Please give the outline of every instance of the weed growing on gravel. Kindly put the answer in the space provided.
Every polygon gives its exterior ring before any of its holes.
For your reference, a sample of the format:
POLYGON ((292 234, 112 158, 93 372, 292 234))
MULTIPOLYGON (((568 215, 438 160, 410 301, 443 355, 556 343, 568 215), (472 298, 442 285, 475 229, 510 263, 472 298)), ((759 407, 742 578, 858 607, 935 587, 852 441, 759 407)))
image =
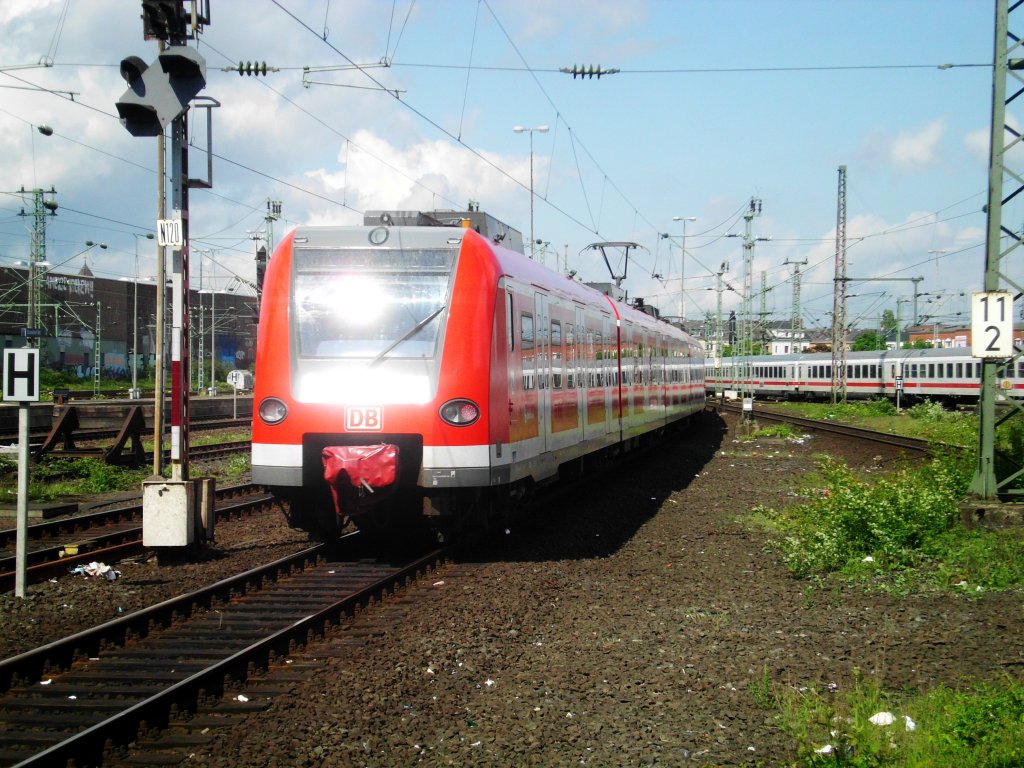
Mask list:
MULTIPOLYGON (((904 409, 899 414, 890 400, 869 400, 834 404, 814 403, 792 403, 778 404, 779 408, 810 418, 837 421, 875 430, 914 437, 937 442, 963 446, 972 446, 977 443, 978 423, 973 413, 946 410, 940 403, 926 401, 904 409)), ((1008 424, 999 428, 997 438, 1002 442, 1002 433, 1007 432, 1011 429, 1008 424)), ((1021 429, 1021 444, 1024 445, 1024 429, 1021 429)))
POLYGON ((798 437, 800 433, 793 425, 786 423, 781 423, 762 428, 755 431, 747 435, 738 438, 745 441, 750 441, 765 438, 782 438, 789 439, 798 437))
POLYGON ((787 564, 798 575, 834 571, 870 556, 884 568, 901 568, 911 566, 919 559, 919 550, 925 542, 945 532, 959 518, 957 505, 968 485, 970 467, 955 457, 940 457, 919 468, 903 466, 894 473, 877 479, 872 483, 859 477, 845 465, 828 458, 819 463, 820 482, 824 485, 806 505, 790 508, 782 546, 787 564))
POLYGON ((233 479, 237 479, 251 470, 251 457, 249 453, 242 453, 231 456, 226 463, 225 472, 228 477, 233 479))
POLYGON ((57 458, 41 460, 32 470, 29 495, 32 500, 48 500, 71 496, 105 493, 137 488, 148 473, 144 470, 133 470, 108 464, 95 458, 83 458, 75 459, 57 458))
POLYGON ((958 504, 966 492, 974 467, 970 455, 943 455, 920 467, 902 466, 893 473, 869 482, 844 465, 826 457, 819 460, 819 471, 801 495, 807 501, 779 511, 759 506, 752 511, 752 521, 776 534, 773 543, 782 553, 787 566, 800 578, 816 577, 833 572, 900 595, 923 590, 955 590, 971 596, 985 591, 1024 588, 1024 535, 1019 531, 964 530, 959 520, 958 504))
POLYGON ((917 696, 895 696, 884 692, 876 682, 857 679, 849 692, 842 694, 832 687, 825 691, 784 689, 778 697, 782 726, 801 744, 799 764, 811 768, 829 766, 922 768, 941 765, 959 765, 977 768, 1004 768, 1024 764, 1024 745, 1018 737, 1020 725, 1024 720, 1024 688, 1020 681, 1008 679, 997 684, 982 683, 961 692, 942 686, 917 696))
POLYGON ((755 679, 748 684, 748 690, 752 697, 756 706, 760 709, 765 710, 773 710, 778 706, 779 702, 775 694, 774 690, 767 667, 764 667, 760 678, 755 679))

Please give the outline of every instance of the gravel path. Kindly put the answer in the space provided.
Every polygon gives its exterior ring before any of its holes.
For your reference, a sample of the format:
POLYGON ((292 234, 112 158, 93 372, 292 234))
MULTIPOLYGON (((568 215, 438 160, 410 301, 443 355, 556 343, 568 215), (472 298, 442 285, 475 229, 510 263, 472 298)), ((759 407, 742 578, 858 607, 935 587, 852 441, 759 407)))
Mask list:
MULTIPOLYGON (((1024 663, 1024 613, 1020 594, 894 598, 846 586, 815 591, 789 576, 760 533, 748 530, 742 519, 754 504, 784 505, 794 481, 813 468, 815 455, 828 451, 858 466, 874 467, 881 449, 855 451, 824 435, 802 442, 738 443, 719 416, 709 416, 685 437, 594 482, 567 508, 519 522, 474 554, 414 588, 416 600, 396 599, 370 610, 383 634, 367 637, 341 631, 329 640, 335 653, 316 676, 299 683, 239 729, 219 733, 188 762, 211 766, 472 766, 781 765, 793 759, 795 746, 777 726, 772 712, 758 707, 754 688, 766 678, 777 685, 848 688, 857 669, 893 691, 1019 674, 1024 663)), ((124 569, 125 577, 114 582, 64 580, 35 588, 20 608, 3 597, 4 617, 3 648, 16 646, 28 621, 35 636, 59 617, 85 622, 93 604, 98 621, 136 592, 147 603, 163 588, 175 590, 195 575, 124 569), (72 600, 63 614, 54 605, 72 600)), ((190 572, 222 566, 237 572, 236 554, 296 546, 302 539, 272 518, 232 533, 223 525, 217 533, 225 558, 190 567, 190 572)))

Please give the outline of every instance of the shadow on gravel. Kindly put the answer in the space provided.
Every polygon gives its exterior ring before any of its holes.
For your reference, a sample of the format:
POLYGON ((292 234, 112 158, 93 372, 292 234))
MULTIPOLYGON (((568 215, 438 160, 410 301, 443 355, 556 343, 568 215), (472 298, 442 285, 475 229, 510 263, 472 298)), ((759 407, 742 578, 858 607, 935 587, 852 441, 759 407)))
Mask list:
POLYGON ((462 553, 460 560, 522 562, 594 558, 610 556, 628 542, 638 529, 667 505, 683 513, 692 514, 700 510, 686 510, 681 499, 670 498, 685 489, 712 459, 721 445, 728 428, 724 420, 717 412, 705 411, 695 417, 689 427, 670 436, 665 440, 627 457, 614 468, 557 489, 547 498, 539 499, 534 509, 514 520, 504 530, 498 529, 484 537, 474 551, 462 553))

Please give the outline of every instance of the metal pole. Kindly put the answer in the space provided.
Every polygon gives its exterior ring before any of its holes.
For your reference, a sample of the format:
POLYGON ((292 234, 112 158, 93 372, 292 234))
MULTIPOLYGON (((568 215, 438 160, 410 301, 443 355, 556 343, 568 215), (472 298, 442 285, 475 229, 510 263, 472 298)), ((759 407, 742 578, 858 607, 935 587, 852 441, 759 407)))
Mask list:
POLYGON ((26 580, 28 509, 29 475, 29 402, 23 400, 19 405, 19 432, 17 510, 15 596, 23 599, 26 594, 26 580))
POLYGON ((680 324, 681 328, 685 329, 685 274, 686 236, 687 218, 683 218, 683 231, 681 245, 681 254, 680 277, 681 284, 680 289, 680 324))
POLYGON ((534 209, 534 186, 533 163, 533 131, 529 130, 530 144, 530 237, 531 253, 530 258, 535 259, 534 209))
MULTIPOLYGON (((163 451, 165 387, 164 382, 165 371, 164 362, 164 327, 166 307, 166 286, 165 247, 158 243, 156 272, 155 335, 153 440, 154 445, 152 471, 155 477, 161 476, 163 469, 163 451)), ((166 208, 165 153, 165 137, 162 132, 157 138, 157 218, 161 220, 165 219, 166 208)), ((158 47, 161 52, 165 49, 165 43, 161 40, 158 47)))
POLYGON ((98 397, 101 389, 102 355, 102 339, 101 335, 102 323, 102 304, 98 300, 96 303, 94 345, 94 374, 93 378, 94 388, 94 395, 98 397))
POLYGON ((531 127, 515 126, 512 130, 517 133, 527 132, 530 137, 530 246, 530 258, 534 260, 536 247, 534 229, 534 185, 533 162, 533 132, 547 133, 550 128, 546 125, 531 127))
POLYGON ((134 289, 133 307, 132 340, 132 383, 130 399, 138 399, 140 395, 138 388, 137 376, 138 362, 138 348, 137 327, 138 305, 138 282, 139 278, 138 261, 138 235, 133 233, 135 248, 134 281, 133 285, 134 289))
POLYGON ((215 328, 216 324, 215 307, 215 293, 211 288, 211 363, 210 386, 208 392, 210 396, 216 395, 217 391, 216 387, 215 366, 215 361, 216 357, 215 350, 215 328))
POLYGON ((189 480, 188 456, 189 452, 189 312, 189 228, 187 146, 187 110, 172 122, 172 201, 173 209, 182 226, 182 245, 174 249, 172 279, 172 323, 171 346, 172 397, 171 408, 171 469, 173 482, 189 480))
POLYGON ((686 229, 688 221, 697 221, 696 217, 673 216, 673 221, 682 221, 683 225, 683 230, 681 244, 681 264, 680 279, 681 283, 680 292, 680 324, 685 330, 685 263, 686 229))

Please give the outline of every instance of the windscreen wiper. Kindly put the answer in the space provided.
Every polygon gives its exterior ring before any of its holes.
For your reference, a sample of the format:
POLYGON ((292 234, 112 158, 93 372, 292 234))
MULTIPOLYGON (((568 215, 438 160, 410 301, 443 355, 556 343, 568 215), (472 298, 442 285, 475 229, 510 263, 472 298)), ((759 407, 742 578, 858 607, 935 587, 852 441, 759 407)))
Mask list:
POLYGON ((367 367, 372 367, 379 363, 386 356, 399 345, 408 340, 417 334, 431 322, 445 309, 446 305, 442 304, 433 312, 410 329, 404 334, 386 347, 380 352, 369 362, 367 367))

